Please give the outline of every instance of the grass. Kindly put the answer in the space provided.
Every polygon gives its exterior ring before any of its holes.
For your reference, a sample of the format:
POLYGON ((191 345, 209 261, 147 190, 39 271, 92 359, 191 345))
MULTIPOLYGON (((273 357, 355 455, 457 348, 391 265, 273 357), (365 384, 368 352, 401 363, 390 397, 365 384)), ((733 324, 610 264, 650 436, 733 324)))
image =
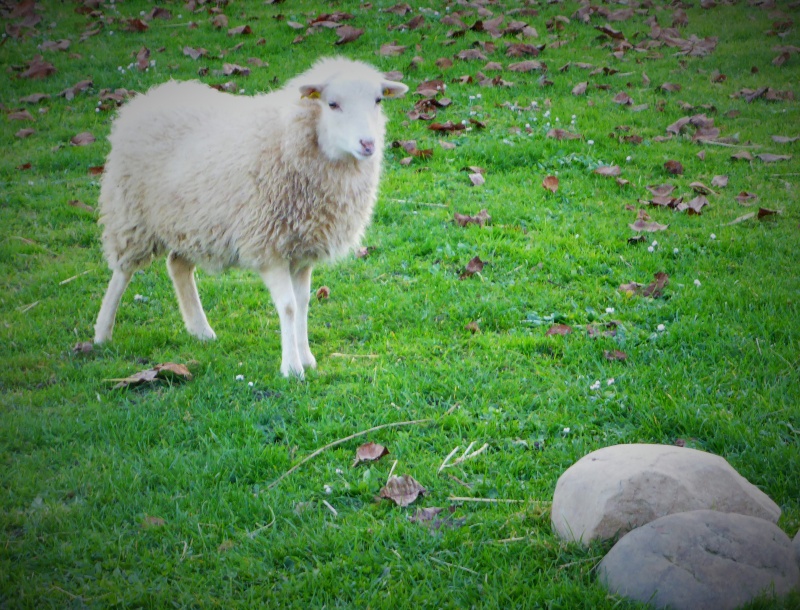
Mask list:
MULTIPOLYGON (((3 39, 0 100, 8 112, 28 108, 33 121, 0 121, 0 293, 1 397, 0 604, 4 607, 426 607, 635 608, 636 604, 608 595, 593 572, 610 543, 584 548, 562 542, 551 531, 547 506, 560 473, 589 451, 617 443, 684 443, 722 456, 783 508, 779 525, 791 536, 800 528, 799 389, 800 297, 796 144, 777 144, 770 135, 796 136, 800 118, 797 102, 732 99, 741 88, 793 89, 797 84, 797 55, 775 67, 773 44, 799 44, 796 28, 781 38, 764 34, 781 17, 749 4, 688 9, 681 36, 719 36, 718 46, 708 57, 680 57, 668 46, 615 58, 597 30, 573 18, 558 35, 569 43, 558 48, 546 21, 579 8, 575 2, 537 5, 539 16, 517 16, 537 29, 552 86, 538 84, 539 73, 502 72, 510 88, 450 82, 478 72, 486 62, 459 61, 441 70, 434 62, 491 37, 474 31, 449 40, 444 2, 424 3, 404 18, 381 10, 391 2, 220 3, 232 27, 249 23, 254 33, 236 38, 210 26, 208 6, 192 14, 183 2, 165 3, 174 19, 151 21, 147 32, 126 32, 117 19, 83 42, 77 41, 92 17, 76 13, 77 3, 40 2, 43 18, 31 37, 3 39), (215 84, 231 80, 248 94, 276 87, 323 55, 338 52, 403 72, 412 90, 423 80, 442 76, 453 103, 436 120, 482 119, 487 128, 440 137, 406 116, 417 96, 387 103, 389 139, 414 139, 434 157, 402 166, 400 149, 388 149, 379 204, 364 243, 374 251, 315 271, 314 288, 329 286, 330 298, 312 305, 309 328, 320 367, 303 382, 279 378, 279 322, 257 277, 241 272, 198 276, 201 297, 219 340, 205 345, 187 336, 162 262, 135 276, 119 311, 114 342, 83 356, 71 353, 74 343, 88 340, 107 281, 95 213, 67 204, 74 199, 95 207, 99 183, 86 170, 103 163, 113 110, 96 110, 101 88, 144 90, 169 78, 197 78, 215 84), (707 111, 725 136, 737 135, 750 151, 793 155, 790 160, 771 164, 730 160, 741 147, 696 144, 687 136, 655 142, 677 118, 707 111), (691 199, 690 182, 730 176, 699 217, 646 206, 646 185, 670 182, 691 199), (322 29, 296 45, 289 21, 304 22, 331 8, 352 12, 354 25, 367 30, 357 41, 334 48, 335 32, 322 29), (189 363, 193 380, 114 391, 108 381, 166 361, 189 363), (429 492, 408 509, 375 498, 391 469, 414 476, 429 492), (319 447, 375 425, 427 418, 434 423, 386 429, 327 450, 270 490, 267 485, 319 447), (417 507, 454 506, 457 527, 432 530, 408 520, 417 507), (662 298, 628 297, 617 288, 631 281, 647 284, 659 270, 671 276, 662 298), (626 243, 639 208, 670 227, 640 244, 626 243), (733 197, 743 190, 758 194, 757 205, 782 211, 776 216, 727 224, 747 212, 733 197), (437 475, 437 468, 455 446, 490 444, 482 455, 437 475), (383 443, 392 453, 377 463, 352 467, 355 450, 364 439, 383 443), (58 69, 43 81, 18 77, 37 52, 58 69), (245 65, 250 56, 269 62, 246 77, 218 75, 225 61, 245 65), (493 218, 486 228, 455 226, 452 213, 474 214, 484 207, 493 218), (546 138, 545 107, 551 121, 583 135, 578 141, 546 138), (618 321, 617 336, 589 338, 584 325, 618 321), (481 274, 460 281, 459 274, 474 255, 487 262, 481 274), (378 56, 380 44, 393 41, 411 47, 400 57, 378 56), (67 52, 39 51, 37 44, 66 37, 73 42, 67 52), (144 45, 156 64, 145 72, 129 66, 144 45), (648 109, 637 113, 611 101, 622 90, 648 109), (386 30, 421 12, 426 20, 421 30, 386 30), (590 76, 569 61, 612 67, 617 74, 590 76), (591 172, 618 163, 628 186, 591 172), (486 184, 472 188, 463 167, 485 167, 486 184), (68 100, 56 94, 85 78, 94 86, 68 100), (87 147, 69 146, 70 137, 88 130, 98 139, 87 147), (605 86, 578 97, 569 92, 584 80, 605 86), (574 327, 568 336, 545 335, 554 320, 574 327), (195 61, 182 54, 184 46, 207 48, 210 55, 195 61), (685 165, 682 176, 667 175, 662 164, 672 158, 685 165), (556 173, 561 184, 555 194, 542 189, 542 179, 556 173), (37 91, 53 96, 35 106, 18 100, 37 91), (450 502, 452 495, 518 502, 450 502), (681 83, 681 92, 664 93, 657 88, 665 81, 681 83), (613 348, 629 355, 624 363, 603 358, 613 348), (643 136, 639 146, 619 141, 619 133, 643 136), (722 84, 709 82, 713 69, 728 76, 722 84), (28 125, 37 132, 24 140, 14 134, 28 125), (717 109, 682 110, 679 101, 717 109), (440 138, 458 146, 444 151, 440 138)), ((612 25, 635 44, 645 38, 648 14, 669 27, 672 9, 659 6, 612 25)), ((152 5, 133 0, 100 6, 106 18, 137 17, 152 5)), ((488 58, 509 65, 502 48, 504 37, 488 58)))

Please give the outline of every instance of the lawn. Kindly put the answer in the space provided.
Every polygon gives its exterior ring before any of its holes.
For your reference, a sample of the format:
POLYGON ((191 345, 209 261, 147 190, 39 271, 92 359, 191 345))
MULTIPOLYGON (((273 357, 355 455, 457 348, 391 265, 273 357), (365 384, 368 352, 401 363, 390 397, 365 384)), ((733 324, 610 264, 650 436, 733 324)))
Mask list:
POLYGON ((575 2, 412 2, 408 13, 387 0, 319 2, 44 1, 2 4, 0 159, 0 457, 0 607, 634 608, 638 605, 607 594, 594 570, 611 543, 582 547, 561 542, 550 528, 549 505, 559 474, 588 452, 617 443, 680 444, 721 455, 783 508, 779 526, 792 537, 800 526, 800 197, 797 2, 643 3, 633 12, 618 4, 588 11, 575 2), (390 122, 379 203, 359 254, 315 270, 310 318, 310 338, 319 366, 302 381, 281 378, 278 317, 258 276, 240 271, 196 274, 200 294, 217 341, 203 344, 186 334, 163 260, 136 274, 121 303, 113 342, 84 352, 73 347, 89 340, 110 273, 102 256, 96 206, 111 120, 128 95, 171 79, 197 79, 243 96, 268 91, 330 54, 342 54, 402 74, 410 94, 384 103, 390 122), (115 389, 112 381, 165 362, 185 364, 193 376, 115 389), (379 496, 389 474, 413 476, 427 491, 407 508, 379 496), (389 449, 380 460, 353 465, 357 447, 370 440, 389 449), (437 522, 411 521, 419 508, 443 507, 437 522), (414 108, 436 79, 440 104, 414 108), (460 226, 455 215, 475 216, 485 209, 491 221, 460 226), (476 456, 440 470, 456 446, 450 464, 471 444, 476 456), (300 464, 324 446, 385 424, 393 424, 332 446, 300 464), (676 188, 666 196, 647 189, 666 183, 676 188))

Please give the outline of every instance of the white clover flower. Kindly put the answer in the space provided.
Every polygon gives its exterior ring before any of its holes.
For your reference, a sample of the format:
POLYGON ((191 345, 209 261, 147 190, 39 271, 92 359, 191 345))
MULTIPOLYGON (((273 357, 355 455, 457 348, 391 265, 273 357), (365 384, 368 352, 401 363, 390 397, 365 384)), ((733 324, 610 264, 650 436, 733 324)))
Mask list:
POLYGON ((474 100, 476 99, 474 95, 470 95, 469 98, 470 100, 474 100))
POLYGON ((716 238, 716 236, 713 232, 710 236, 710 239, 715 240, 716 238))
POLYGON ((654 247, 657 247, 658 246, 658 242, 655 240, 654 240, 651 245, 654 247))
POLYGON ((672 253, 677 255, 679 253, 679 249, 678 248, 674 248, 672 253))
POLYGON ((254 382, 250 381, 249 383, 248 381, 248 386, 251 387, 255 386, 254 385, 254 382))
POLYGON ((591 139, 587 141, 587 144, 591 146, 592 145, 594 144, 594 140, 591 140, 591 139))
POLYGON ((616 310, 612 307, 607 307, 605 310, 606 313, 613 314, 615 311, 616 310))
POLYGON ((563 433, 566 434, 568 434, 570 431, 570 427, 564 427, 563 429, 563 433))
POLYGON ((606 382, 607 386, 610 386, 614 384, 615 382, 615 378, 608 378, 606 382))
POLYGON ((483 98, 482 97, 482 96, 479 92, 477 95, 476 93, 476 98, 479 99, 483 98))
POLYGON ((235 380, 238 381, 244 381, 245 377, 243 376, 245 375, 239 374, 235 376, 235 380))
POLYGON ((695 279, 694 282, 694 284, 696 287, 700 287, 701 285, 701 283, 699 279, 695 279))
POLYGON ((666 328, 664 324, 659 324, 657 327, 657 331, 660 332, 661 332, 665 331, 665 327, 666 328))
POLYGON ((326 484, 325 484, 323 488, 325 494, 329 495, 332 494, 332 488, 330 485, 326 484))
POLYGON ((655 250, 656 249, 652 246, 650 246, 647 248, 648 252, 653 253, 655 250))
POLYGON ((591 390, 598 390, 600 387, 600 381, 598 380, 596 380, 590 387, 591 390))
POLYGON ((632 156, 630 155, 629 154, 626 158, 626 161, 629 162, 632 160, 632 156))

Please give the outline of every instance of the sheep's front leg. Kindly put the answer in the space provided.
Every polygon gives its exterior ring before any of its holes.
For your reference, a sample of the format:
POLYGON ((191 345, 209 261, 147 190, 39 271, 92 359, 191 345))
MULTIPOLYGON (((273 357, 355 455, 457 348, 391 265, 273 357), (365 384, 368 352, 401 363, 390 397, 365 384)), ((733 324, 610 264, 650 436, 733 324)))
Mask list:
POLYGON ((308 314, 310 295, 312 268, 310 265, 299 269, 292 269, 292 280, 295 298, 297 305, 297 313, 295 323, 297 345, 301 364, 306 368, 316 368, 316 360, 310 350, 308 338, 308 314))
POLYGON ((288 263, 281 263, 275 266, 261 270, 260 275, 270 293, 280 319, 282 355, 281 372, 285 377, 293 375, 303 378, 304 373, 298 348, 296 325, 298 310, 290 269, 288 263))
POLYGON ((101 344, 111 339, 117 310, 122 296, 132 277, 132 273, 119 270, 114 270, 101 306, 95 326, 95 334, 94 343, 101 344))
POLYGON ((202 340, 212 340, 217 337, 209 324, 200 301, 194 277, 195 264, 173 251, 167 258, 167 269, 173 283, 183 318, 188 332, 195 337, 202 340))

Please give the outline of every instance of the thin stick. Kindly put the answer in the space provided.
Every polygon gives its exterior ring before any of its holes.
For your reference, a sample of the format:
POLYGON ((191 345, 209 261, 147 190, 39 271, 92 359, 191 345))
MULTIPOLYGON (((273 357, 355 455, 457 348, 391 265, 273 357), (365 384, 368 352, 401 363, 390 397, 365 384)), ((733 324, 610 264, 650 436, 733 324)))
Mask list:
POLYGON ((271 489, 307 462, 328 449, 339 445, 353 439, 381 429, 411 425, 427 423, 434 421, 431 417, 426 419, 390 423, 381 425, 362 431, 332 442, 314 451, 292 467, 277 479, 268 485, 267 489, 271 489))
POLYGON ((443 462, 437 471, 437 475, 438 474, 445 468, 446 468, 450 459, 460 448, 460 446, 456 446, 448 455, 444 460, 443 462))
POLYGON ((459 569, 467 572, 480 577, 480 573, 465 567, 449 563, 438 559, 433 557, 429 557, 430 560, 443 565, 450 567, 459 569))
POLYGON ((495 503, 524 503, 526 500, 504 499, 483 498, 469 497, 463 497, 451 496, 447 499, 451 501, 470 502, 495 503))
POLYGON ((387 483, 392 476, 398 463, 398 460, 394 460, 394 462, 387 477, 387 483))
POLYGON ((325 500, 322 500, 323 505, 335 516, 333 517, 338 517, 338 511, 329 503, 325 500))
POLYGON ((272 516, 272 520, 267 524, 247 533, 247 536, 252 539, 261 532, 271 527, 275 522, 275 516, 274 512, 271 507, 268 507, 270 511, 272 516))
POLYGON ((705 144, 719 145, 720 146, 735 148, 759 148, 762 146, 759 144, 748 145, 740 144, 731 144, 723 142, 715 141, 716 140, 699 139, 697 142, 705 144))
POLYGON ((494 543, 498 544, 502 544, 522 541, 527 539, 527 537, 512 537, 514 538, 510 538, 493 541, 494 543))
POLYGON ((90 269, 61 281, 58 285, 63 285, 68 283, 76 279, 81 276, 89 273, 94 271, 90 269))
POLYGON ((406 204, 426 206, 432 207, 445 208, 450 207, 446 204, 430 203, 422 202, 418 202, 400 199, 389 199, 389 201, 406 204))
POLYGON ((40 302, 38 300, 34 302, 25 306, 19 307, 18 310, 22 313, 26 313, 30 310, 37 306, 40 302))
POLYGON ((351 358, 363 358, 374 359, 379 358, 379 355, 371 354, 349 354, 339 353, 335 352, 330 354, 330 357, 351 358))

